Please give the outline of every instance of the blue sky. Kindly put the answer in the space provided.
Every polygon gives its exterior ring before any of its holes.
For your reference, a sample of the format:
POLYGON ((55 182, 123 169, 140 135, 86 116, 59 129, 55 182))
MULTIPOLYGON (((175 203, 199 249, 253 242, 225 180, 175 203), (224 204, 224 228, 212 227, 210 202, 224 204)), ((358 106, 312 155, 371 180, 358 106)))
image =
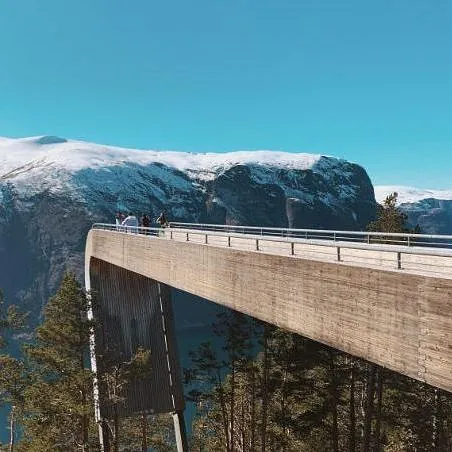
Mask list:
POLYGON ((427 188, 448 188, 452 186, 452 6, 451 0, 162 0, 0 0, 0 136, 26 136, 48 134, 131 147, 199 151, 219 151, 249 149, 268 149, 323 153, 345 158, 363 164, 376 184, 404 184, 427 188))

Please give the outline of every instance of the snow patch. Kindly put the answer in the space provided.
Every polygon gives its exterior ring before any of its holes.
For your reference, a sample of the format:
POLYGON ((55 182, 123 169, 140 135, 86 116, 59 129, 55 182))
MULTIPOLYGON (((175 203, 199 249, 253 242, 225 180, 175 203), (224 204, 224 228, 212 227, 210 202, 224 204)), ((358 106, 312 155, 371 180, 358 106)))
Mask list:
POLYGON ((25 177, 25 173, 20 170, 26 166, 26 173, 34 169, 39 170, 48 165, 66 170, 71 173, 87 168, 95 169, 134 163, 140 165, 161 164, 192 175, 197 179, 212 180, 217 173, 239 164, 247 165, 252 164, 262 166, 299 169, 309 169, 320 159, 320 155, 271 151, 241 151, 222 153, 193 153, 170 151, 140 150, 106 146, 80 141, 67 140, 56 137, 46 136, 20 139, 0 139, 0 179, 25 177))

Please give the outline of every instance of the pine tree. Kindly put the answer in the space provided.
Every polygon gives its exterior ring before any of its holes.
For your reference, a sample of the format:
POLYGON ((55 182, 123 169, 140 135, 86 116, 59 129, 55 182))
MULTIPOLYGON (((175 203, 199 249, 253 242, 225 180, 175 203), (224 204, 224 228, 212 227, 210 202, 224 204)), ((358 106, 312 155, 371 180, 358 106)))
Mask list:
MULTIPOLYGON (((106 394, 103 401, 105 408, 113 414, 112 423, 107 418, 103 420, 108 429, 107 434, 111 435, 113 451, 117 452, 122 444, 120 410, 120 406, 126 401, 125 396, 125 390, 128 385, 134 381, 148 379, 152 371, 151 364, 151 354, 150 350, 139 347, 130 360, 123 361, 114 350, 107 348, 104 354, 98 356, 98 359, 102 360, 102 371, 99 377, 106 394)), ((134 424, 129 421, 129 426, 134 424)))
POLYGON ((12 357, 8 355, 0 355, 0 391, 2 395, 2 401, 10 407, 9 418, 10 439, 9 444, 9 452, 13 452, 16 440, 16 427, 18 420, 20 420, 23 414, 24 404, 25 401, 24 394, 29 382, 29 375, 23 361, 12 357))
POLYGON ((270 389, 273 395, 270 401, 269 409, 272 428, 271 440, 284 450, 311 450, 315 447, 326 450, 336 450, 339 439, 338 415, 340 406, 339 392, 341 388, 341 380, 342 373, 341 366, 335 351, 296 334, 276 329, 270 339, 270 389))
MULTIPOLYGON (((262 331, 262 336, 259 342, 262 348, 260 364, 261 374, 261 379, 260 384, 261 390, 262 412, 262 416, 260 428, 261 442, 261 452, 265 452, 267 447, 267 436, 268 414, 268 409, 270 396, 269 383, 269 370, 270 366, 269 351, 269 337, 274 329, 270 324, 263 324, 262 331)), ((259 361, 256 365, 259 371, 259 361)))
POLYGON ((50 299, 44 311, 44 322, 36 329, 36 341, 25 349, 33 370, 33 381, 26 391, 23 450, 40 452, 49 450, 60 451, 87 451, 92 442, 90 436, 90 423, 93 429, 92 374, 87 367, 89 337, 91 322, 87 320, 88 299, 73 274, 66 273, 57 294, 50 299))
POLYGON ((429 386, 296 335, 275 328, 267 337, 267 349, 262 349, 252 362, 235 371, 233 393, 231 375, 222 376, 229 367, 222 367, 211 346, 203 346, 197 354, 195 374, 202 368, 204 386, 198 392, 198 411, 193 427, 192 451, 225 451, 231 425, 230 396, 234 393, 234 445, 229 446, 241 452, 249 452, 261 450, 295 452, 331 451, 352 452, 362 449, 374 452, 412 450, 420 452, 452 449, 452 396, 429 386), (265 367, 268 374, 264 379, 265 367))
MULTIPOLYGON (((252 347, 252 338, 250 321, 245 315, 235 311, 219 313, 217 322, 214 326, 214 332, 216 335, 224 338, 225 342, 223 349, 226 355, 225 365, 229 368, 229 379, 228 390, 224 397, 229 403, 225 407, 227 412, 228 424, 227 432, 229 447, 228 451, 233 452, 236 448, 236 444, 239 440, 235 427, 237 414, 236 411, 236 379, 237 373, 243 371, 251 359, 250 351, 252 347)), ((223 421, 227 422, 226 417, 223 421)))
POLYGON ((382 205, 378 205, 377 210, 377 218, 367 226, 368 231, 391 233, 406 233, 411 232, 407 226, 407 216, 397 205, 398 194, 395 192, 386 197, 382 205))
POLYGON ((203 342, 196 351, 190 352, 192 367, 186 373, 186 383, 195 387, 189 391, 189 400, 195 403, 197 408, 191 447, 194 450, 224 450, 229 451, 230 447, 228 431, 229 420, 228 420, 225 396, 225 379, 226 367, 224 361, 220 360, 215 352, 211 342, 203 342))
POLYGON ((143 414, 139 416, 127 417, 122 420, 121 451, 126 452, 136 452, 140 450, 143 452, 148 452, 149 449, 161 452, 173 452, 175 442, 173 417, 169 414, 153 415, 143 414))
POLYGON ((10 305, 6 308, 3 292, 0 288, 0 349, 4 349, 7 344, 7 336, 11 334, 14 331, 20 330, 24 328, 26 324, 28 313, 21 313, 15 305, 10 305))
POLYGON ((248 412, 251 408, 249 397, 243 397, 243 389, 249 387, 249 382, 245 380, 243 375, 248 372, 253 373, 254 369, 250 367, 253 331, 249 317, 234 311, 219 313, 217 322, 213 325, 214 333, 225 341, 222 350, 222 360, 218 357, 211 343, 203 343, 196 352, 190 354, 193 365, 190 371, 190 381, 196 383, 195 389, 190 392, 191 400, 198 404, 198 418, 196 424, 204 433, 196 430, 192 448, 201 448, 207 447, 213 450, 225 450, 229 452, 236 450, 241 450, 242 443, 251 437, 248 427, 244 429, 245 410, 247 419, 251 416, 248 412), (209 435, 211 431, 215 431, 215 435, 209 435))
POLYGON ((13 357, 3 351, 7 345, 7 341, 6 336, 12 332, 24 328, 26 321, 27 314, 20 313, 16 306, 10 305, 6 310, 2 292, 0 289, 0 349, 3 349, 0 355, 0 403, 9 406, 9 427, 10 431, 9 452, 13 452, 15 447, 17 419, 21 416, 24 404, 24 393, 28 383, 28 373, 22 360, 13 357))

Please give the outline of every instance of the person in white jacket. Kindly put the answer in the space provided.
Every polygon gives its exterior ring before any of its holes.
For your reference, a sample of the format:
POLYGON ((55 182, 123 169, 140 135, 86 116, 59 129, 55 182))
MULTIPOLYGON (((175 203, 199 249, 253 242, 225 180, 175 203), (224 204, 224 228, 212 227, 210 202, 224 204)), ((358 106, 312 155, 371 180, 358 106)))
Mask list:
POLYGON ((132 232, 137 233, 137 229, 139 224, 137 218, 131 211, 128 216, 122 221, 121 225, 127 227, 125 228, 126 232, 132 232))

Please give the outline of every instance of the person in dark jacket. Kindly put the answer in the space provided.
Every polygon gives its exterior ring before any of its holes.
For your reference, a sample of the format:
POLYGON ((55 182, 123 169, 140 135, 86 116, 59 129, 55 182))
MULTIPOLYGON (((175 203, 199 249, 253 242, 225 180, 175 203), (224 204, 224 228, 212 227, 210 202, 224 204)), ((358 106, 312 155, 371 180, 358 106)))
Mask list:
POLYGON ((143 213, 142 217, 141 218, 141 226, 144 227, 150 227, 150 217, 143 213))

